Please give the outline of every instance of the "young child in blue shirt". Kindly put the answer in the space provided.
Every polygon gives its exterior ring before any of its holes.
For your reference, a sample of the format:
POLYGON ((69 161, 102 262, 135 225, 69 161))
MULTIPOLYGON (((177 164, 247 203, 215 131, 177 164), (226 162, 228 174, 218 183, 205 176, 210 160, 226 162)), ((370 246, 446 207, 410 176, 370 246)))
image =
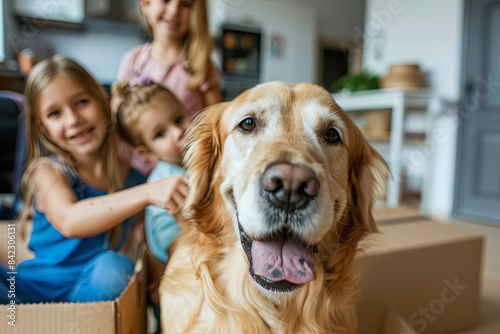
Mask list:
MULTIPOLYGON (((117 122, 120 136, 131 145, 148 160, 156 163, 154 168, 148 176, 147 182, 153 182, 179 174, 184 175, 185 171, 181 168, 183 155, 181 141, 184 133, 191 121, 187 110, 169 90, 160 85, 153 83, 145 77, 135 77, 128 81, 124 81, 113 84, 112 89, 112 103, 116 108, 117 122)), ((161 264, 158 269, 150 273, 150 282, 149 286, 150 296, 153 303, 159 304, 157 293, 160 278, 163 274, 168 257, 168 249, 179 231, 178 225, 174 217, 161 207, 157 206, 147 206, 145 214, 145 223, 146 239, 149 250, 161 264)), ((155 313, 159 311, 156 306, 155 313)))

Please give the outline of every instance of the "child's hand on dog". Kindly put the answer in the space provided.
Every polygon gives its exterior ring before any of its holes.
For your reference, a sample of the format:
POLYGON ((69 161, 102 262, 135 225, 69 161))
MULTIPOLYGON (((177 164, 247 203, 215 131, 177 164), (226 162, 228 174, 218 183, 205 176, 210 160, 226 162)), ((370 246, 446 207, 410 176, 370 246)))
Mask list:
POLYGON ((188 184, 189 180, 188 176, 184 175, 175 175, 170 177, 153 182, 155 186, 152 194, 150 192, 151 200, 154 204, 153 205, 159 206, 165 208, 169 214, 174 215, 177 213, 178 209, 184 202, 188 194, 189 190, 188 184))

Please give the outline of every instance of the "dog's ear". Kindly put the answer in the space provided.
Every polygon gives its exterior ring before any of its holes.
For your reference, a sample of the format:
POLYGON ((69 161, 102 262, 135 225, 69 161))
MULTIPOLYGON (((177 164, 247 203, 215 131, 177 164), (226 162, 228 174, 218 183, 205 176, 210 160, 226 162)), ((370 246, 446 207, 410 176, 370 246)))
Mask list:
POLYGON ((376 196, 379 191, 389 172, 388 166, 383 158, 367 141, 356 125, 352 124, 352 130, 351 132, 353 141, 350 150, 349 175, 350 195, 349 202, 351 217, 355 224, 361 227, 365 232, 376 232, 377 229, 372 212, 373 207, 376 196))
POLYGON ((229 102, 224 102, 212 106, 204 110, 194 121, 190 126, 185 137, 185 166, 188 172, 190 179, 189 183, 190 187, 190 191, 185 204, 185 208, 192 208, 196 207, 196 211, 202 210, 208 207, 212 202, 214 198, 214 175, 220 164, 222 145, 221 139, 223 135, 220 126, 221 117, 229 102))

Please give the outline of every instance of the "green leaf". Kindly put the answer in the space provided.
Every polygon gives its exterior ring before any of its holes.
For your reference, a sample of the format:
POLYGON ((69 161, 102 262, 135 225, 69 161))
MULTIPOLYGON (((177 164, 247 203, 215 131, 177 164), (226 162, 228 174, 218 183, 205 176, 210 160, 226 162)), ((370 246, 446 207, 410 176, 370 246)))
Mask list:
POLYGON ((357 91, 376 89, 380 89, 379 80, 379 76, 371 74, 366 71, 362 71, 358 73, 348 74, 341 77, 338 80, 331 84, 329 88, 330 92, 336 92, 342 90, 347 90, 352 92, 357 91))

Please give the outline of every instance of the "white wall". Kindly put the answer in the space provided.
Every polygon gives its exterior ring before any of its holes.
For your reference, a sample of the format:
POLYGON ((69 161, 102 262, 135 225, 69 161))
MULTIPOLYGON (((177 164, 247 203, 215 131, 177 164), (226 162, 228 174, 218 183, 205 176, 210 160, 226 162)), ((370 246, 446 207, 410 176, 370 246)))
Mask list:
POLYGON ((210 27, 212 34, 216 35, 222 23, 246 24, 251 26, 260 27, 262 32, 261 67, 261 82, 279 80, 293 83, 306 82, 315 82, 318 28, 317 27, 316 10, 311 6, 304 4, 287 3, 271 1, 257 0, 248 1, 238 0, 229 1, 223 0, 213 0, 209 2, 210 27), (274 34, 281 36, 284 48, 282 57, 271 57, 270 50, 270 37, 274 34))
POLYGON ((273 1, 280 2, 283 6, 287 6, 292 3, 304 5, 315 8, 317 16, 319 38, 325 38, 333 37, 340 40, 352 41, 356 32, 355 27, 359 27, 362 31, 364 24, 364 18, 365 0, 283 0, 268 0, 267 2, 273 1))
POLYGON ((377 73, 385 75, 391 63, 418 62, 424 72, 428 72, 430 76, 430 85, 436 95, 452 99, 458 99, 459 83, 459 68, 461 56, 462 24, 462 0, 442 0, 438 1, 428 0, 413 1, 409 0, 368 0, 365 15, 365 55, 362 61, 366 67, 377 73), (400 3, 393 8, 391 12, 391 3, 400 3))
POLYGON ((118 32, 104 32, 94 28, 89 31, 80 31, 56 29, 39 29, 31 40, 34 49, 41 58, 47 57, 53 54, 64 54, 71 57, 87 69, 96 79, 102 83, 111 83, 117 80, 117 74, 120 60, 126 51, 131 48, 144 42, 143 38, 137 33, 132 30, 130 33, 118 32))
POLYGON ((422 211, 440 215, 447 215, 451 213, 453 200, 456 144, 456 115, 443 115, 442 101, 458 102, 461 63, 463 0, 421 0, 417 1, 407 0, 367 0, 365 18, 363 66, 369 70, 384 76, 392 63, 417 62, 429 77, 430 91, 433 97, 428 126, 428 135, 425 143, 409 155, 405 162, 415 168, 420 168, 425 172, 422 193, 422 211))

